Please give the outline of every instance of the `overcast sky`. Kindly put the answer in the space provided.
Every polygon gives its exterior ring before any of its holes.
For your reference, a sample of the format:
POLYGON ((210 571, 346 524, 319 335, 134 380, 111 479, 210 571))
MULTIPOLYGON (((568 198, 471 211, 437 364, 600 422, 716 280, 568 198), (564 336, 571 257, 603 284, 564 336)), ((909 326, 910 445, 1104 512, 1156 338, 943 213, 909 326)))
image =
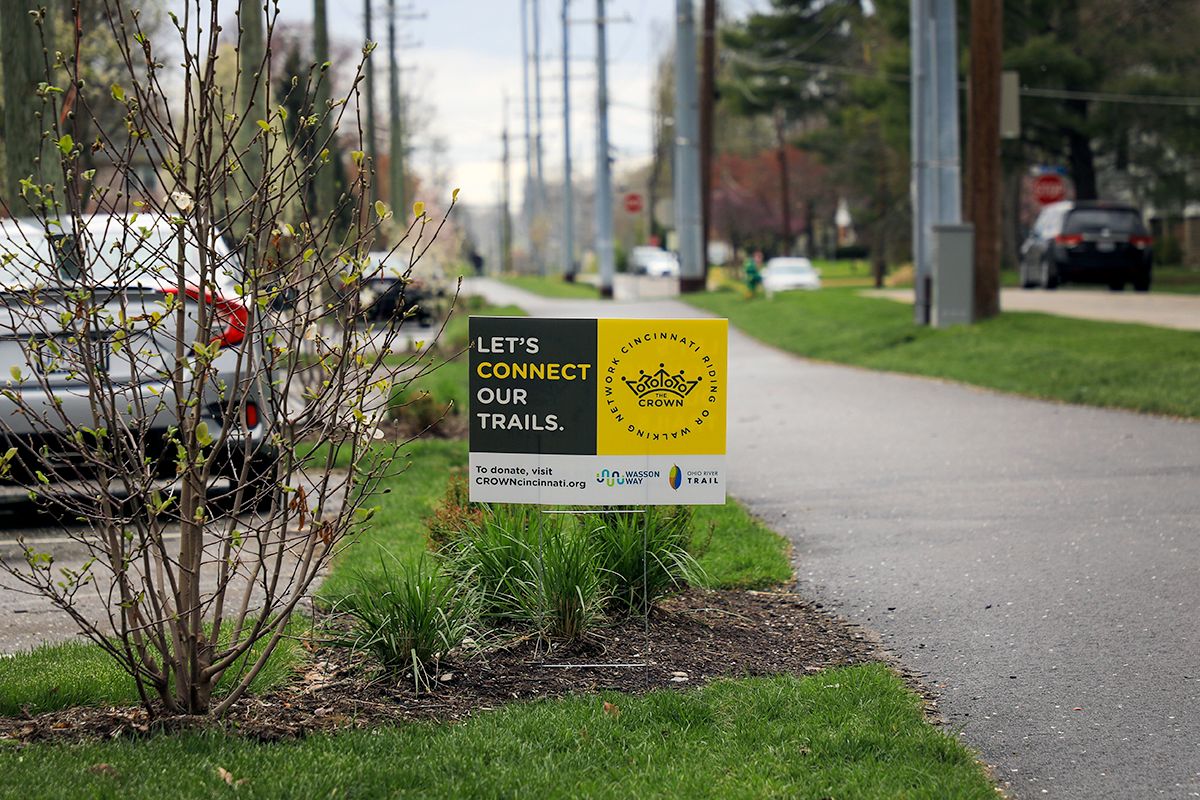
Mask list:
MULTIPOLYGON (((521 0, 398 0, 398 6, 421 18, 403 21, 399 39, 418 44, 402 50, 403 77, 433 112, 428 131, 412 130, 414 136, 440 135, 449 147, 445 166, 451 186, 462 187, 464 202, 486 204, 496 202, 500 192, 501 133, 506 95, 513 164, 513 200, 518 203, 524 174, 524 127, 521 67, 521 0)), ((656 62, 673 41, 675 0, 607 0, 610 103, 610 136, 619 170, 644 163, 651 153, 651 91, 656 62)), ((578 176, 591 175, 595 160, 595 98, 596 0, 570 0, 572 150, 578 176)), ((561 0, 540 0, 542 58, 543 164, 549 178, 560 178, 563 164, 561 54, 561 0)), ((357 46, 364 38, 364 0, 328 0, 332 39, 357 46)), ((372 34, 381 45, 377 53, 377 88, 381 103, 386 103, 386 0, 373 0, 375 17, 372 34)), ((311 20, 312 0, 280 0, 281 18, 292 23, 311 20)), ((429 176, 428 150, 419 149, 410 168, 429 176)), ((724 0, 724 13, 742 13, 757 0, 724 0)), ((219 0, 231 18, 235 2, 219 0)), ((168 0, 176 8, 185 0, 168 0)))

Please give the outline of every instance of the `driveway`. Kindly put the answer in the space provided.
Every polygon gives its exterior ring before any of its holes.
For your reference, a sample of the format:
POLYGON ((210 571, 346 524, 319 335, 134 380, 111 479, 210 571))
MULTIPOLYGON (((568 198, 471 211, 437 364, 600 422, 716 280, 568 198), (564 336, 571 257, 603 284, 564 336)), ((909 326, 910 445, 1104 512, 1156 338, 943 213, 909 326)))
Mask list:
MULTIPOLYGON (((943 715, 1018 798, 1200 797, 1200 424, 1026 399, 944 382, 808 362, 730 332, 730 493, 794 542, 801 591, 878 633, 905 666, 920 672, 938 693, 943 715)), ((609 304, 542 299, 487 280, 471 285, 498 302, 517 303, 536 316, 702 316, 702 312, 675 301, 609 304)))
MULTIPOLYGON (((1001 308, 1006 311, 1036 312, 1095 320, 1142 324, 1193 331, 1200 330, 1200 295, 1183 295, 1113 292, 1102 290, 1073 289, 1052 291, 1012 289, 1002 289, 1001 294, 1001 308)), ((912 289, 863 290, 862 295, 884 298, 911 304, 914 299, 912 289)))

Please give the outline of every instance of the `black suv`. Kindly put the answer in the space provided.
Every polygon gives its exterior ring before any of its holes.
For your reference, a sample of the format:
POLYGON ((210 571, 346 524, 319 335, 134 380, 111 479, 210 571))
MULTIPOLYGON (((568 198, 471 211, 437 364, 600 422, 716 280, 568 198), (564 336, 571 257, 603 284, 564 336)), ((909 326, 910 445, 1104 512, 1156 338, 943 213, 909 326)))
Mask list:
POLYGON ((1137 209, 1128 205, 1096 201, 1067 201, 1052 204, 1043 209, 1021 249, 1020 281, 1023 288, 1043 287, 1050 290, 1065 282, 1096 283, 1107 284, 1113 291, 1122 291, 1128 282, 1138 291, 1148 291, 1151 283, 1152 257, 1152 239, 1137 209))

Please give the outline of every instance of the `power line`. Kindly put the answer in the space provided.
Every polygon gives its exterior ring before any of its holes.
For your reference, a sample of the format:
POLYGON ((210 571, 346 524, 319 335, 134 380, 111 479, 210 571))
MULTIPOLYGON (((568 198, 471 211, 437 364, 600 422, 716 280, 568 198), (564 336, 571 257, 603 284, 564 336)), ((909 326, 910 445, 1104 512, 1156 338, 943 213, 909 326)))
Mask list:
MULTIPOLYGON (((1019 95, 1047 99, 1077 99, 1098 102, 1179 107, 1200 107, 1200 96, 1160 95, 1073 90, 1023 86, 1019 90, 1019 95)), ((761 70, 789 66, 812 70, 863 77, 876 77, 898 83, 910 83, 910 76, 898 73, 881 72, 867 68, 848 66, 834 63, 792 59, 762 59, 740 53, 728 53, 732 59, 761 70)), ((966 88, 966 82, 959 81, 960 88, 966 88)))

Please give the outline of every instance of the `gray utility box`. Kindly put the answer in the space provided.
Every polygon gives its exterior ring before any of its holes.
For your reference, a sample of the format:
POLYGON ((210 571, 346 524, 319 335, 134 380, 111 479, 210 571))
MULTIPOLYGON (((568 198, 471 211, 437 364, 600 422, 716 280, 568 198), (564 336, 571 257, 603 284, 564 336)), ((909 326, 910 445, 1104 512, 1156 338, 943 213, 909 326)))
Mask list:
POLYGON ((959 324, 969 324, 973 323, 974 289, 974 232, 972 224, 936 224, 932 226, 933 238, 932 267, 932 307, 931 322, 934 327, 941 328, 959 324))

